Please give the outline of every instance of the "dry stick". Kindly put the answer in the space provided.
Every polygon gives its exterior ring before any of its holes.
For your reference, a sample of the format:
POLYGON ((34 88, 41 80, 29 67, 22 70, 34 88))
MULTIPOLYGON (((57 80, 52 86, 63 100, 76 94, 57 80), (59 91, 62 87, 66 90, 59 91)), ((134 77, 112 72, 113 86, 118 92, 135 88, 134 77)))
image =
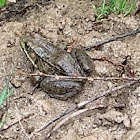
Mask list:
MULTIPOLYGON (((72 113, 62 120, 48 133, 46 138, 44 139, 47 140, 52 134, 53 133, 57 131, 57 130, 69 120, 75 117, 88 111, 89 111, 101 108, 105 108, 109 106, 110 105, 105 105, 99 104, 101 105, 96 104, 98 105, 95 105, 91 107, 79 110, 77 110, 77 111, 72 113)), ((117 104, 113 106, 116 107, 120 107, 118 108, 123 107, 126 105, 122 104, 117 104)))
MULTIPOLYGON (((19 123, 19 120, 10 125, 5 128, 4 128, 0 131, 5 131, 12 127, 13 126, 19 123)), ((20 122, 24 120, 29 118, 31 116, 35 114, 28 114, 28 115, 23 117, 23 118, 20 119, 20 122)))
POLYGON ((19 124, 21 128, 21 130, 27 139, 27 140, 31 140, 25 130, 23 126, 22 125, 21 120, 20 122, 21 118, 19 114, 19 111, 17 105, 15 104, 16 111, 18 119, 19 124))
POLYGON ((54 78, 57 80, 62 80, 60 79, 64 80, 65 78, 65 80, 76 79, 74 80, 80 79, 89 80, 87 81, 102 80, 106 81, 109 80, 128 80, 133 81, 131 80, 136 81, 140 79, 140 77, 90 77, 78 76, 74 77, 70 76, 54 75, 49 75, 41 72, 37 73, 26 73, 22 71, 19 71, 19 74, 23 75, 34 76, 43 76, 47 77, 54 78))
POLYGON ((67 117, 60 121, 52 130, 48 133, 46 138, 44 139, 47 140, 52 134, 52 133, 56 131, 57 129, 58 131, 58 127, 59 128, 64 124, 70 119, 83 113, 90 110, 97 109, 101 107, 106 107, 102 105, 97 105, 99 106, 96 106, 89 108, 82 109, 75 112, 74 112, 67 117))
POLYGON ((71 107, 70 109, 68 109, 57 117, 52 120, 40 128, 41 129, 36 130, 36 132, 39 132, 43 130, 49 126, 53 123, 55 122, 64 116, 65 116, 75 110, 75 106, 71 107))
POLYGON ((86 105, 94 101, 106 96, 115 91, 128 87, 135 83, 139 82, 140 80, 140 76, 138 80, 137 78, 137 81, 131 81, 119 86, 109 89, 106 91, 102 93, 102 95, 97 94, 100 96, 93 97, 85 101, 83 101, 72 107, 68 109, 63 113, 61 114, 57 117, 53 119, 53 120, 46 124, 38 130, 36 131, 39 132, 45 129, 53 123, 60 119, 61 118, 78 109, 82 108, 86 105))
POLYGON ((103 40, 105 41, 97 42, 97 44, 89 46, 82 48, 82 50, 89 50, 93 48, 96 48, 107 43, 118 40, 119 39, 125 38, 125 37, 133 35, 140 33, 140 29, 139 28, 137 29, 132 31, 124 34, 113 37, 109 39, 103 40))

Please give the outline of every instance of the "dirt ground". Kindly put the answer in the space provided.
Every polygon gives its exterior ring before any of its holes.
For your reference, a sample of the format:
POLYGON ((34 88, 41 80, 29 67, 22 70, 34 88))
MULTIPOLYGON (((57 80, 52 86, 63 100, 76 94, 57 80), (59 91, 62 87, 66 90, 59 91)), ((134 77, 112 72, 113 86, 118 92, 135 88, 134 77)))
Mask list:
MULTIPOLYGON (((0 132, 0 140, 26 140, 28 135, 29 136, 35 131, 73 105, 89 98, 93 97, 114 86, 121 85, 124 81, 95 81, 92 83, 87 83, 84 90, 77 96, 67 101, 62 101, 51 98, 44 92, 38 90, 32 95, 33 88, 28 77, 17 75, 16 70, 22 70, 26 72, 30 72, 29 66, 29 62, 20 48, 19 40, 22 35, 28 32, 37 32, 47 38, 54 44, 60 47, 78 47, 80 48, 94 44, 97 42, 113 36, 122 34, 138 28, 140 28, 140 17, 135 15, 124 17, 121 15, 116 15, 112 14, 108 16, 108 18, 98 22, 95 21, 95 17, 93 11, 93 5, 99 4, 99 1, 83 0, 56 0, 45 6, 43 5, 38 5, 38 8, 30 11, 25 15, 23 19, 9 22, 5 21, 0 23, 0 91, 1 91, 9 71, 13 67, 15 72, 14 73, 11 82, 15 85, 14 92, 6 102, 3 111, 4 111, 3 118, 8 114, 12 112, 12 116, 7 120, 0 132), (21 120, 19 124, 18 120, 21 120)), ((107 99, 103 99, 97 102, 100 103, 102 102, 111 104, 108 108, 91 111, 75 118, 71 120, 52 135, 50 139, 55 140, 57 139, 62 140, 140 140, 140 85, 138 83, 128 88, 112 93, 107 99), (117 103, 124 103, 126 107, 119 109, 112 106, 117 103)), ((127 64, 136 76, 140 76, 140 34, 126 38, 122 40, 112 42, 104 45, 98 49, 93 49, 86 52, 93 58, 100 58, 105 57, 116 64, 122 64, 128 55, 129 57, 127 64)), ((127 76, 132 76, 127 72, 123 72, 120 67, 115 66, 108 62, 94 61, 95 69, 96 72, 93 72, 93 76, 107 77, 110 76, 114 77, 127 76)), ((33 140, 43 140, 51 129, 56 124, 53 124, 48 128, 34 135, 29 139, 33 140)), ((9 85, 12 89, 12 84, 9 85)))

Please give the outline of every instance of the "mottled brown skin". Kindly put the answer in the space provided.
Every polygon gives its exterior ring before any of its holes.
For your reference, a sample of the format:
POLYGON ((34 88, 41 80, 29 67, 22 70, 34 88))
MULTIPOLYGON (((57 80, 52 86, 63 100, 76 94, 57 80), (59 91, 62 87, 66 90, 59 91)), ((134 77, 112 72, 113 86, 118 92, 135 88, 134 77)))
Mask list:
MULTIPOLYGON (((57 47, 49 43, 48 43, 46 39, 37 34, 33 34, 28 36, 21 39, 21 41, 25 43, 26 50, 28 53, 28 58, 30 57, 33 62, 34 62, 33 67, 32 66, 33 71, 38 71, 42 72, 46 74, 54 74, 70 76, 75 76, 73 75, 80 76, 88 76, 92 71, 94 67, 93 64, 92 59, 83 51, 79 49, 73 49, 72 52, 68 53, 68 52, 57 47)), ((43 91, 47 92, 47 94, 54 98, 56 98, 62 100, 66 100, 71 97, 75 95, 76 95, 82 91, 82 88, 86 81, 87 80, 75 79, 68 79, 58 80, 54 78, 43 77, 43 78, 36 77, 32 77, 32 82, 34 85, 40 82, 39 86, 43 91)))

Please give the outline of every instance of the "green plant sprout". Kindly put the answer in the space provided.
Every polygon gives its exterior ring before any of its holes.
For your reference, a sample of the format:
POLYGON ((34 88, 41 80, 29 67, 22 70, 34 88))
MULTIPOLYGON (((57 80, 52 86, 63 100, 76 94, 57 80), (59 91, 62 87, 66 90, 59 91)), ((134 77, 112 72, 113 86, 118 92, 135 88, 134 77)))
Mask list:
POLYGON ((101 18, 102 18, 102 16, 108 15, 108 7, 106 5, 106 1, 104 0, 100 8, 95 8, 94 13, 95 11, 95 15, 99 15, 97 16, 97 20, 101 18))
POLYGON ((117 14, 123 13, 124 15, 125 16, 126 16, 131 13, 133 12, 136 7, 136 0, 110 0, 108 5, 106 4, 106 0, 103 0, 103 1, 100 7, 98 8, 97 9, 94 5, 93 8, 94 6, 94 12, 97 18, 97 20, 102 19, 100 18, 106 17, 109 13, 114 12, 119 13, 117 14))

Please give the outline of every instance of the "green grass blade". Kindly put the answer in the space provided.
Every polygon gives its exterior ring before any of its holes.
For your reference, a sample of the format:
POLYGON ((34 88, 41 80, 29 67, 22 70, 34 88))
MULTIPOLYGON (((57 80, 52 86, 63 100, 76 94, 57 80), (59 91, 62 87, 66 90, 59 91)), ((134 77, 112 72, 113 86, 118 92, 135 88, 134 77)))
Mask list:
MULTIPOLYGON (((8 79, 4 87, 3 88, 2 92, 0 94, 0 109, 2 105, 2 104, 6 98, 8 98, 13 92, 13 90, 9 90, 8 92, 9 84, 13 71, 13 68, 10 72, 9 77, 8 75, 8 79)), ((6 121, 11 117, 12 113, 11 113, 7 115, 5 119, 3 119, 0 123, 0 129, 6 121)))
POLYGON ((8 93, 8 95, 7 93, 4 100, 10 96, 13 92, 13 89, 11 89, 8 93))
POLYGON ((109 5, 109 9, 110 11, 114 11, 115 9, 115 7, 117 0, 110 0, 109 5))
POLYGON ((9 93, 8 94, 9 83, 13 72, 13 68, 10 73, 7 81, 0 95, 0 109, 1 107, 3 102, 6 98, 10 96, 11 92, 11 89, 9 93))
POLYGON ((0 7, 4 7, 6 2, 6 0, 0 0, 0 7))
POLYGON ((94 12, 97 17, 97 20, 101 19, 104 15, 107 15, 109 11, 108 10, 108 6, 106 6, 106 0, 103 0, 101 7, 97 8, 95 8, 94 12))
POLYGON ((12 116, 13 112, 12 112, 8 114, 5 119, 3 119, 0 123, 0 129, 8 119, 12 116))
POLYGON ((104 11, 105 7, 106 1, 104 0, 102 4, 102 6, 101 10, 104 11))
POLYGON ((0 109, 1 107, 1 106, 5 98, 7 91, 8 87, 7 84, 6 84, 3 89, 0 95, 0 109))
POLYGON ((120 13, 125 11, 126 9, 126 0, 119 0, 118 12, 120 13))
POLYGON ((135 0, 131 0, 130 2, 130 6, 128 6, 128 10, 125 12, 124 16, 126 16, 131 13, 133 12, 136 7, 136 1, 135 0))
POLYGON ((104 0, 102 5, 101 12, 102 16, 103 15, 107 13, 107 7, 104 5, 106 5, 106 1, 104 0))

